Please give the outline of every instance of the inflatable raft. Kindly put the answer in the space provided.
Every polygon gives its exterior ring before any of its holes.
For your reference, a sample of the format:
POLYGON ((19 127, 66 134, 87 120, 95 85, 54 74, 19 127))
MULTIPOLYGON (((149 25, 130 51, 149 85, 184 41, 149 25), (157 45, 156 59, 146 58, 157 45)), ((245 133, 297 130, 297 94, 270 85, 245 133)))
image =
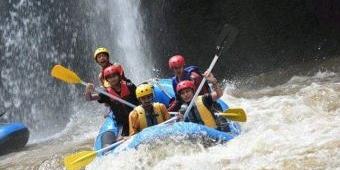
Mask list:
POLYGON ((23 148, 26 144, 28 140, 29 136, 29 131, 25 125, 21 123, 9 123, 7 124, 0 124, 0 155, 16 150, 23 148))
MULTIPOLYGON (((240 125, 236 122, 232 122, 227 119, 228 124, 230 131, 229 133, 219 131, 205 126, 193 123, 185 122, 174 123, 165 125, 161 125, 147 128, 136 135, 128 141, 124 142, 123 147, 119 146, 111 149, 115 151, 115 148, 120 148, 119 150, 130 148, 137 148, 139 144, 147 143, 153 140, 157 139, 161 139, 166 137, 179 136, 196 136, 205 137, 216 141, 220 141, 225 142, 240 134, 241 130, 240 125)), ((114 135, 119 134, 116 122, 112 113, 105 119, 105 120, 99 132, 94 145, 94 150, 98 150, 103 148, 107 145, 107 141, 110 141, 110 133, 113 133, 114 135)), ((167 107, 171 98, 175 96, 173 91, 171 79, 157 79, 152 81, 154 93, 154 101, 164 103, 167 107)), ((221 106, 221 111, 228 110, 228 105, 221 100, 216 101, 221 106)), ((98 155, 102 155, 102 153, 98 153, 98 155)))

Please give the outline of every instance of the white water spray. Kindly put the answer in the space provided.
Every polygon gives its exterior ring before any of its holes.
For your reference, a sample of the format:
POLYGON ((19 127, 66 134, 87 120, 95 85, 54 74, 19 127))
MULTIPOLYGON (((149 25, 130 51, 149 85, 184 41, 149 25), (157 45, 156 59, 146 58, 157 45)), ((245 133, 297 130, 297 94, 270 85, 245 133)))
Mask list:
POLYGON ((109 59, 114 62, 122 62, 127 77, 132 79, 137 84, 148 78, 152 78, 152 69, 153 67, 152 58, 149 45, 146 40, 143 30, 143 24, 141 16, 139 12, 140 1, 126 0, 115 0, 113 1, 107 1, 99 3, 99 0, 95 7, 100 13, 100 17, 105 18, 103 22, 93 21, 94 27, 93 32, 97 32, 93 37, 93 41, 100 46, 108 46, 113 56, 109 59), (102 27, 103 33, 98 32, 97 27, 102 27))
POLYGON ((55 62, 58 52, 55 50, 52 38, 53 37, 52 26, 49 25, 49 18, 48 14, 41 15, 42 3, 29 0, 16 1, 0 2, 7 6, 6 11, 2 11, 3 16, 1 18, 3 22, 0 25, 1 42, 1 50, 5 53, 1 54, 0 73, 1 73, 0 80, 0 112, 7 112, 4 116, 5 120, 22 122, 27 125, 30 131, 30 141, 48 136, 61 130, 67 121, 66 110, 68 110, 65 104, 60 109, 58 99, 63 95, 60 90, 56 94, 57 87, 49 72, 51 63, 55 62))
POLYGON ((338 135, 340 132, 340 99, 340 77, 339 73, 329 72, 320 72, 312 76, 294 76, 289 81, 282 85, 255 90, 243 91, 241 95, 237 92, 239 89, 232 85, 228 86, 222 99, 228 102, 232 108, 238 106, 245 109, 249 120, 243 124, 243 133, 228 143, 204 149, 193 149, 193 147, 181 145, 181 149, 188 150, 178 152, 176 144, 175 146, 164 142, 156 145, 160 148, 152 148, 156 144, 150 144, 152 150, 142 147, 137 150, 133 150, 117 156, 110 156, 95 162, 86 169, 117 169, 121 168, 128 169, 207 169, 337 169, 340 165, 338 160, 340 159, 339 149, 340 145, 338 135), (250 97, 252 93, 256 97, 250 97))

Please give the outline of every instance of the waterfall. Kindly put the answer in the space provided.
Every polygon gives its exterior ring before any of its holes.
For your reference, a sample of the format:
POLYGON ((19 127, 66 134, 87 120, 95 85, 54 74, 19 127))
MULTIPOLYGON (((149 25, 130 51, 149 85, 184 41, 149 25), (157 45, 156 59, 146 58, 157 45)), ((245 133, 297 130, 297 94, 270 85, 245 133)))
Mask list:
POLYGON ((92 38, 94 43, 97 47, 104 46, 109 48, 111 52, 110 60, 113 62, 118 62, 123 64, 127 77, 133 80, 136 85, 144 80, 152 77, 152 69, 153 67, 152 58, 149 45, 144 34, 142 18, 139 12, 140 1, 126 0, 118 0, 110 1, 97 1, 93 8, 98 12, 91 23, 92 25, 92 38))
POLYGON ((5 113, 0 120, 4 122, 20 121, 27 124, 31 132, 31 139, 45 138, 62 130, 75 112, 83 112, 88 115, 90 111, 81 111, 82 104, 87 104, 82 97, 83 87, 66 84, 51 77, 50 70, 56 64, 61 64, 75 71, 84 81, 98 83, 96 77, 100 69, 94 61, 92 55, 95 49, 102 46, 108 47, 111 52, 110 61, 121 63, 125 70, 125 75, 137 84, 151 77, 153 65, 148 44, 143 33, 143 23, 139 11, 140 1, 102 1, 93 5, 94 1, 59 1, 27 0, 13 1, 1 2, 0 29, 1 38, 0 43, 0 74, 0 114, 5 113))
MULTIPOLYGON (((70 5, 71 2, 58 2, 52 1, 48 2, 42 1, 30 0, 12 1, 1 1, 0 30, 1 37, 0 42, 0 55, 1 59, 0 70, 1 75, 0 80, 0 113, 5 113, 2 118, 2 122, 10 122, 17 121, 25 123, 29 128, 31 132, 30 140, 35 139, 43 138, 62 130, 69 121, 69 117, 74 111, 72 105, 79 98, 75 90, 75 86, 68 85, 54 79, 50 75, 50 71, 53 65, 60 63, 68 67, 75 69, 82 68, 82 61, 88 60, 77 57, 82 55, 87 51, 77 52, 77 46, 82 45, 85 50, 87 46, 81 43, 86 41, 80 39, 84 36, 81 27, 84 21, 71 15, 75 13, 74 6, 70 5)), ((88 63, 84 62, 88 65, 87 68, 93 68, 88 63)), ((81 75, 88 77, 85 73, 81 75)))

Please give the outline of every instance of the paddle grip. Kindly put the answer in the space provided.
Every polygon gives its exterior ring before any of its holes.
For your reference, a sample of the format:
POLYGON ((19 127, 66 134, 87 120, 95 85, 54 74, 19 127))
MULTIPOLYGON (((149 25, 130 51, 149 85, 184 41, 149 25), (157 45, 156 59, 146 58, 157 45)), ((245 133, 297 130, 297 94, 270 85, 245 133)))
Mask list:
POLYGON ((156 81, 153 80, 152 82, 156 84, 165 94, 170 100, 172 98, 170 94, 165 90, 165 88, 156 81))

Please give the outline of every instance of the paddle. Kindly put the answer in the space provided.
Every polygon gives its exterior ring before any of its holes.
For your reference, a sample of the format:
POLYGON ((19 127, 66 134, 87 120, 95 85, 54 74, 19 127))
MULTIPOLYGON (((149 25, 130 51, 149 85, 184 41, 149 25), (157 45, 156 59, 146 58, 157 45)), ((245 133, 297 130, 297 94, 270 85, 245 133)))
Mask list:
POLYGON ((124 139, 119 141, 106 147, 96 151, 82 151, 65 157, 64 162, 65 165, 67 170, 77 170, 82 168, 83 167, 84 167, 90 163, 95 159, 97 153, 98 153, 102 152, 119 145, 128 139, 130 138, 126 138, 124 139))
MULTIPOLYGON (((90 163, 95 159, 97 153, 99 153, 110 149, 119 145, 130 138, 132 137, 129 137, 122 140, 108 146, 99 150, 95 151, 81 151, 77 153, 70 155, 64 158, 64 163, 67 170, 76 170, 80 169, 84 167, 90 163)), ((172 118, 166 121, 159 124, 159 125, 166 124, 173 121, 177 119, 177 117, 172 117, 172 118)))
MULTIPOLYGON (((106 150, 108 150, 122 143, 129 138, 124 139, 126 140, 122 140, 115 143, 99 150, 95 151, 82 151, 68 156, 64 159, 64 163, 66 167, 68 170, 79 169, 85 166, 91 162, 95 157, 97 153, 102 152, 106 150)), ((52 68, 51 73, 51 75, 56 78, 71 84, 81 84, 85 86, 87 85, 87 83, 81 80, 79 76, 77 74, 70 70, 60 65, 56 65, 52 68)), ((102 93, 108 96, 129 106, 134 108, 136 106, 124 100, 110 94, 106 92, 101 89, 95 88, 95 91, 102 93)), ((177 119, 177 117, 174 117, 170 119, 160 124, 165 124, 173 121, 177 119)))
MULTIPOLYGON (((87 83, 81 80, 79 76, 74 72, 60 65, 56 65, 52 68, 51 73, 51 75, 56 78, 71 84, 81 84, 85 86, 87 86, 87 83)), ((118 97, 114 96, 99 88, 95 88, 95 91, 106 95, 116 100, 133 108, 137 107, 136 106, 118 97)))
MULTIPOLYGON (((247 120, 247 119, 245 111, 241 108, 230 108, 225 111, 221 113, 215 113, 215 115, 218 115, 229 119, 233 121, 244 122, 248 121, 247 120)), ((179 112, 169 112, 170 115, 174 115, 179 112)))
MULTIPOLYGON (((230 25, 226 24, 225 24, 221 33, 218 38, 217 43, 216 49, 216 53, 207 71, 209 74, 217 61, 218 57, 222 54, 223 49, 227 49, 231 46, 235 39, 238 33, 238 30, 234 27, 230 25)), ((188 117, 189 112, 193 105, 205 82, 206 82, 206 78, 204 76, 192 99, 186 111, 185 110, 184 118, 188 117)))
POLYGON ((233 121, 244 122, 248 121, 247 120, 247 117, 245 111, 241 108, 230 108, 228 109, 222 113, 215 113, 215 115, 219 115, 227 118, 233 121))

